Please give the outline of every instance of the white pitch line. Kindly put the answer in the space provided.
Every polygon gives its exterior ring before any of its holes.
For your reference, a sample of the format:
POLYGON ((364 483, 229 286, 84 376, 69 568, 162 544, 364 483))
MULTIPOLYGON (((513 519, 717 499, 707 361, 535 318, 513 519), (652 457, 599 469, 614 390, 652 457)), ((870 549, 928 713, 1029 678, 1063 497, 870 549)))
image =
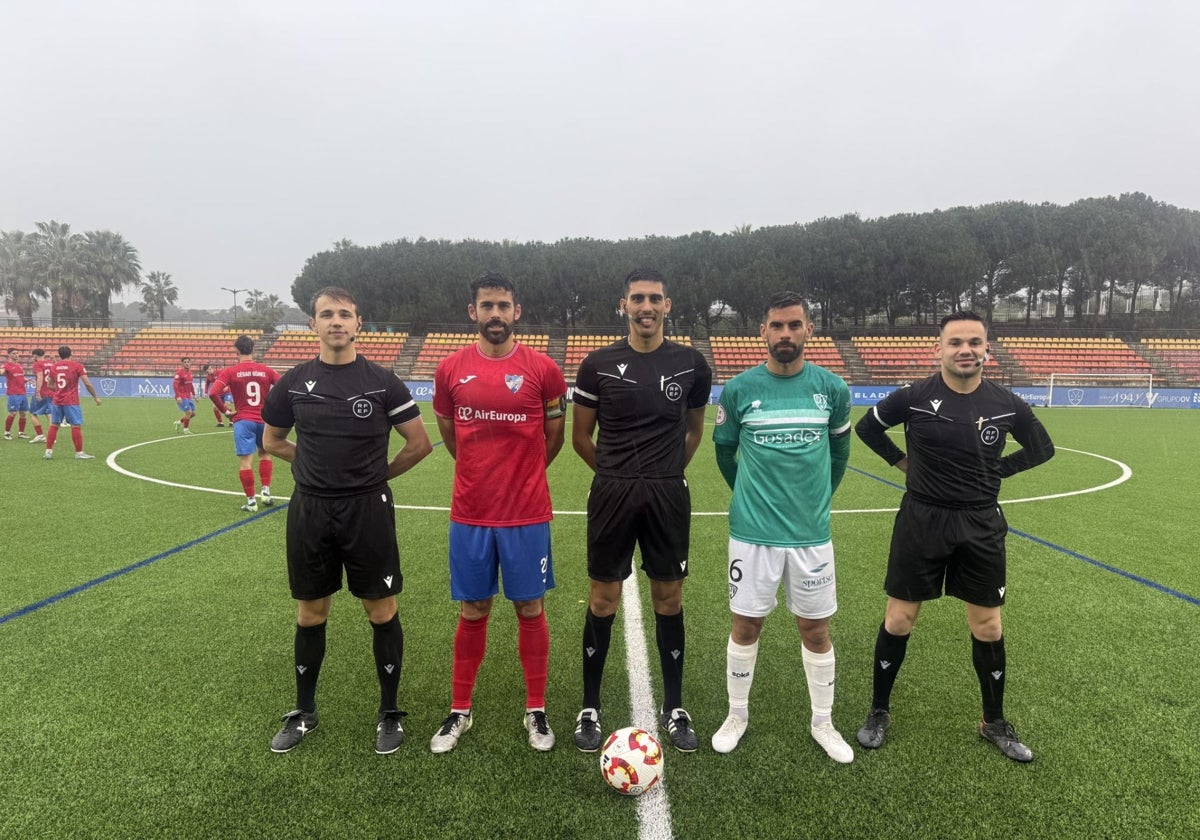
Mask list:
MULTIPOLYGON (((631 575, 625 579, 622 593, 623 617, 632 724, 652 733, 657 733, 658 715, 651 685, 647 647, 644 633, 638 585, 638 575, 636 565, 631 575)), ((666 775, 661 783, 638 797, 637 806, 639 840, 672 840, 673 834, 670 808, 666 790, 666 775)))
MULTIPOLYGON (((176 482, 135 473, 118 465, 116 460, 117 456, 137 448, 153 444, 187 439, 175 436, 136 443, 110 453, 104 461, 114 471, 132 478, 175 488, 242 497, 243 493, 239 490, 226 490, 176 482)), ((1058 446, 1055 450, 1075 453, 1096 458, 1116 465, 1122 472, 1117 479, 1104 484, 1072 491, 1010 500, 1000 500, 1000 505, 1008 505, 1050 500, 1098 492, 1115 487, 1129 480, 1133 473, 1129 466, 1115 459, 1094 453, 1058 446)), ((869 509, 834 509, 831 514, 863 514, 896 513, 898 507, 869 509)), ((437 512, 449 512, 450 508, 445 506, 413 505, 393 504, 397 510, 437 512)), ((727 511, 692 511, 692 517, 727 516, 727 511)), ((585 516, 586 510, 554 510, 554 516, 585 516)), ((275 496, 278 501, 290 501, 290 496, 275 496)), ((209 432, 201 436, 223 434, 218 432, 209 432)))

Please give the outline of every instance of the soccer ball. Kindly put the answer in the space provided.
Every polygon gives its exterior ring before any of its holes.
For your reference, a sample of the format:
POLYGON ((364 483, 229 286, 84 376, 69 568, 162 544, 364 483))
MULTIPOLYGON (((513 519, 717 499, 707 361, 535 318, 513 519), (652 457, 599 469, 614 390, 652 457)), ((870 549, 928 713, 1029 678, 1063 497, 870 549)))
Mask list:
POLYGON ((664 769, 664 756, 660 743, 650 732, 638 727, 627 727, 618 730, 609 735, 603 746, 600 757, 600 769, 605 782, 619 793, 631 796, 639 795, 653 787, 661 780, 664 769))

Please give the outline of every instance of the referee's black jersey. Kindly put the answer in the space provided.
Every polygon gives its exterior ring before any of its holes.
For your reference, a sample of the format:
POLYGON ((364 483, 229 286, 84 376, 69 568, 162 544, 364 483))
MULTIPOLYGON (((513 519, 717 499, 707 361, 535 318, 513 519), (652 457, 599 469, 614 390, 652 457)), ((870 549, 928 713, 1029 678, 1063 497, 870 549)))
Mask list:
POLYGON ((666 340, 655 351, 640 353, 631 348, 626 337, 611 345, 591 352, 579 366, 573 398, 574 402, 596 411, 599 431, 596 443, 596 473, 601 476, 623 478, 671 478, 684 476, 686 420, 689 410, 706 406, 710 399, 712 373, 702 354, 693 348, 666 340))
POLYGON ((296 453, 291 467, 296 486, 308 494, 325 497, 348 497, 380 489, 387 483, 389 437, 393 427, 421 416, 407 386, 390 371, 360 355, 347 365, 329 365, 317 358, 290 368, 270 391, 261 412, 264 422, 274 427, 296 429, 296 453))
POLYGON ((1027 403, 1007 389, 984 379, 973 393, 963 395, 947 387, 940 373, 893 392, 864 415, 855 427, 858 435, 871 449, 893 465, 907 454, 906 490, 914 499, 928 504, 957 509, 982 509, 996 505, 1002 479, 1047 461, 1054 455, 1054 446, 1046 430, 1027 403), (904 423, 907 453, 902 452, 887 435, 885 429, 904 423), (1006 441, 1009 434, 1023 447, 1017 452, 1003 456, 1006 441))

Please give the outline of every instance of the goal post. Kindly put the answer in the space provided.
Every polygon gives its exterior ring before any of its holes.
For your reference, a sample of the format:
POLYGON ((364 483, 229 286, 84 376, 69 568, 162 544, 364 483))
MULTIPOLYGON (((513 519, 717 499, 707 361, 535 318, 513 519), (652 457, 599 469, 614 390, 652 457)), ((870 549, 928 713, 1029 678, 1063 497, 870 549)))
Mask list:
POLYGON ((1051 407, 1152 407, 1155 401, 1154 376, 1151 371, 1130 371, 1122 373, 1053 373, 1049 375, 1046 406, 1051 407))

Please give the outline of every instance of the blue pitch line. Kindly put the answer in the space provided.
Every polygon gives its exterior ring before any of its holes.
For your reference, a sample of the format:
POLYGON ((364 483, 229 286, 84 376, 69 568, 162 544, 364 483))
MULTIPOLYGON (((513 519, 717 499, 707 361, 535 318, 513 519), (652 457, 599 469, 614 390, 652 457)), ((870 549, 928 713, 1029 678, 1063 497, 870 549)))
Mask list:
POLYGON ((1195 597, 1163 585, 1141 576, 1121 569, 1081 554, 1038 537, 1010 528, 1010 532, 1043 546, 1057 551, 1106 571, 1111 572, 1127 579, 1144 585, 1160 592, 1187 602, 1195 606, 1200 606, 1200 598, 1195 597))
POLYGON ((156 555, 74 587, 0 617, 0 625, 24 616, 94 587, 127 574, 220 536, 263 517, 287 509, 287 503, 265 511, 262 511, 244 519, 156 555))
MULTIPOLYGON (((1073 558, 1143 585, 1162 593, 1200 607, 1200 598, 1176 590, 1139 575, 1124 570, 1022 531, 1010 528, 1010 533, 1073 558)), ((853 467, 847 467, 856 473, 903 491, 904 487, 891 481, 853 467)))

